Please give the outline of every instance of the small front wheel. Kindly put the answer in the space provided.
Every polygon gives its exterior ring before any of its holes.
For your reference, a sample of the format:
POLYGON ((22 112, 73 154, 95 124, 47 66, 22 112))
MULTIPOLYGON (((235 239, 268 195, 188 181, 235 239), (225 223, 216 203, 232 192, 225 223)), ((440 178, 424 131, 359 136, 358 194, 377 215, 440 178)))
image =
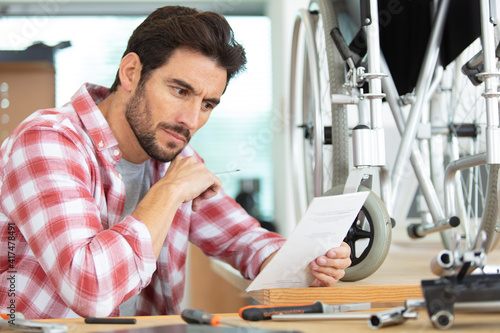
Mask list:
MULTIPOLYGON (((345 270, 345 275, 341 281, 356 281, 364 279, 372 274, 381 266, 385 259, 390 248, 392 233, 392 224, 387 210, 384 203, 374 192, 367 188, 360 186, 359 191, 370 191, 370 192, 361 210, 357 216, 344 240, 351 247, 351 266, 345 270)), ((337 186, 326 192, 324 195, 337 195, 343 193, 343 185, 337 186)))

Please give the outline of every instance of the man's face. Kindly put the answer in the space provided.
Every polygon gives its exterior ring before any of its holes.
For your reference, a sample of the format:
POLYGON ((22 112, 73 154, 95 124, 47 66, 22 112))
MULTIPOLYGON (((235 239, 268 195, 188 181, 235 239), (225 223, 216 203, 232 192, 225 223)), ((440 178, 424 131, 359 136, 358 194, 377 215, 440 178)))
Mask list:
POLYGON ((165 65, 153 71, 147 81, 141 80, 127 106, 126 111, 126 117, 143 150, 151 157, 162 162, 170 162, 187 145, 192 135, 207 122, 212 109, 218 104, 226 86, 227 71, 205 56, 186 49, 180 48, 175 51, 165 65))

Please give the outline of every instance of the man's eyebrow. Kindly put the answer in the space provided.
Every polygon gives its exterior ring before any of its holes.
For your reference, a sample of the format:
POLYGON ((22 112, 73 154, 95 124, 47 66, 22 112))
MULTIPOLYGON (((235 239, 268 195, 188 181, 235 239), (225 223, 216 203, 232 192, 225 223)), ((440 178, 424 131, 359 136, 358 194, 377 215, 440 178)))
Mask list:
POLYGON ((173 83, 177 85, 181 86, 186 89, 191 91, 191 92, 195 94, 197 93, 193 86, 183 80, 174 78, 173 79, 167 80, 165 80, 169 83, 173 83))
MULTIPOLYGON (((197 95, 197 91, 195 90, 193 86, 183 80, 175 78, 166 81, 168 82, 176 84, 190 91, 195 95, 197 95)), ((206 101, 213 103, 214 105, 218 105, 220 103, 220 99, 216 98, 207 98, 203 100, 206 101)))

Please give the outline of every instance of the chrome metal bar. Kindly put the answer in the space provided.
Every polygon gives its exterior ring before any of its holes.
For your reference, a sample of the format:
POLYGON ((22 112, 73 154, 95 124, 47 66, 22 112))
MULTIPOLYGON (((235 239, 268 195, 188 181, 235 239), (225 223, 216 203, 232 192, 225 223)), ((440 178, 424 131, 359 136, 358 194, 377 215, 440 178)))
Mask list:
POLYGON ((394 166, 392 177, 392 183, 395 194, 400 184, 401 179, 404 174, 404 167, 411 153, 411 148, 415 138, 418 124, 420 120, 423 104, 425 100, 426 92, 430 85, 432 79, 432 75, 436 66, 439 53, 442 36, 444 29, 444 23, 450 2, 450 0, 441 0, 437 11, 423 63, 419 75, 416 88, 416 98, 415 102, 412 106, 405 128, 401 143, 399 148, 394 166))
POLYGON ((382 200, 385 204, 388 211, 391 217, 393 216, 394 212, 392 204, 392 196, 390 180, 390 173, 387 167, 383 166, 384 167, 380 167, 379 171, 380 183, 380 196, 382 200))
MULTIPOLYGON (((411 162, 420 187, 434 221, 439 221, 445 218, 444 212, 436 192, 429 175, 424 172, 426 169, 420 152, 417 147, 413 145, 412 147, 410 159, 411 162)), ((405 130, 405 120, 401 109, 397 100, 398 93, 391 76, 390 75, 382 81, 384 90, 386 93, 386 98, 390 106, 395 122, 400 134, 403 134, 405 130)), ((391 73, 384 58, 382 56, 382 70, 387 73, 391 73)), ((392 200, 389 207, 395 206, 395 201, 398 196, 398 192, 392 192, 392 200)))
POLYGON ((275 321, 306 320, 344 320, 361 319, 365 320, 370 318, 372 314, 371 312, 357 312, 351 313, 342 312, 338 313, 317 313, 295 314, 280 314, 272 315, 272 320, 275 321))
MULTIPOLYGON (((373 144, 371 145, 372 149, 372 164, 378 166, 382 166, 386 164, 385 147, 385 140, 383 124, 382 105, 382 100, 384 96, 382 92, 381 76, 374 75, 369 78, 370 94, 375 97, 370 98, 371 120, 371 125, 373 144)), ((371 23, 366 27, 367 35, 367 40, 368 52, 367 56, 368 64, 368 71, 372 74, 380 74, 380 50, 379 27, 378 0, 370 0, 371 23)))
POLYGON ((411 238, 420 238, 432 233, 439 232, 452 228, 457 227, 460 223, 459 217, 453 216, 452 217, 438 221, 433 224, 412 224, 408 226, 408 233, 411 238))
POLYGON ((482 154, 473 155, 458 159, 449 163, 446 169, 445 174, 444 184, 445 200, 445 212, 446 216, 452 216, 456 215, 456 209, 454 197, 455 189, 455 177, 456 173, 460 170, 477 166, 481 165, 486 163, 487 156, 486 153, 480 153, 482 154))
POLYGON ((498 148, 498 143, 500 140, 500 131, 499 108, 498 104, 499 100, 498 89, 498 75, 496 67, 495 42, 494 37, 494 27, 489 18, 494 16, 490 12, 490 4, 489 0, 480 0, 481 18, 481 40, 483 48, 483 53, 485 93, 487 116, 488 122, 486 139, 487 147, 487 163, 492 164, 500 164, 500 152, 498 148))

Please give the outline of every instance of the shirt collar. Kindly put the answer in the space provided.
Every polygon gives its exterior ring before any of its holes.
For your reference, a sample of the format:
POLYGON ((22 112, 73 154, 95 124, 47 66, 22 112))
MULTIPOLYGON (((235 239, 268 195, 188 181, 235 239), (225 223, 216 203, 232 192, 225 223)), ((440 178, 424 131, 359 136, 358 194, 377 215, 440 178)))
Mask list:
POLYGON ((71 103, 98 150, 100 151, 119 145, 111 130, 106 120, 97 105, 109 95, 109 89, 95 84, 86 83, 72 96, 71 103))

